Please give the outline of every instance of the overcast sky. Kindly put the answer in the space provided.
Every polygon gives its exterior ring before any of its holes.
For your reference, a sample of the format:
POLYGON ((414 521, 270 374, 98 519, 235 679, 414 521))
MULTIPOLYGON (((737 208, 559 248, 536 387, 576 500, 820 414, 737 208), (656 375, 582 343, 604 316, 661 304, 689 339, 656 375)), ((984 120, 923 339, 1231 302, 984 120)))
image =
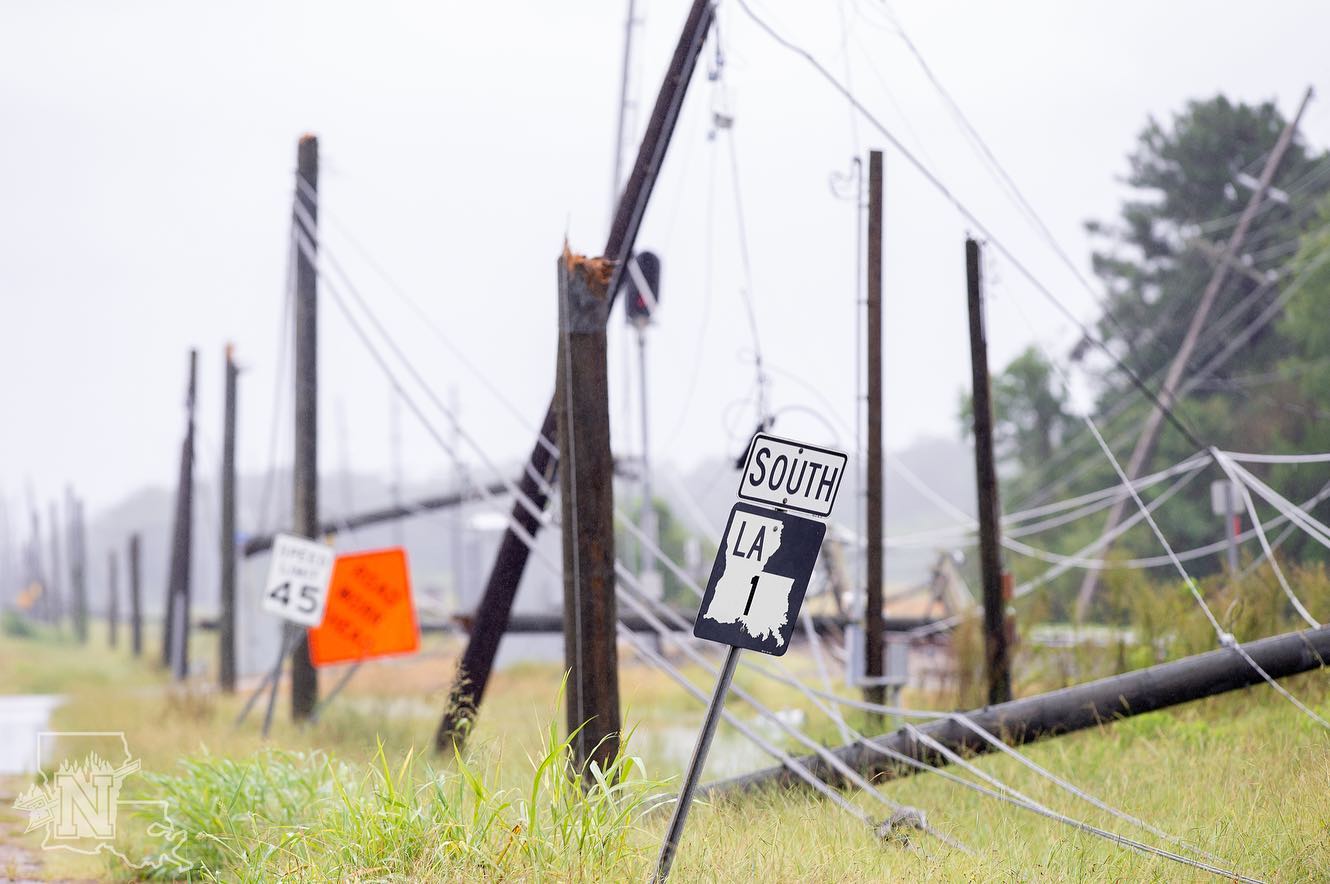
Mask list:
MULTIPOLYGON (((459 401, 465 430, 489 459, 505 463, 524 455, 551 391, 555 346, 555 261, 565 234, 575 251, 599 253, 607 224, 626 0, 568 3, 110 2, 2 0, 0 25, 0 492, 17 504, 30 486, 44 500, 72 482, 96 511, 144 484, 171 485, 176 468, 188 347, 200 348, 200 475, 215 477, 219 456, 223 344, 234 341, 241 363, 240 465, 248 473, 267 468, 279 359, 296 139, 305 131, 321 137, 324 244, 443 401, 459 401), (372 268, 382 266, 429 321, 416 314, 372 268)), ((713 43, 699 68, 639 243, 663 255, 662 309, 649 337, 651 445, 660 458, 685 467, 705 456, 737 453, 756 418, 754 351, 743 291, 753 303, 779 432, 852 446, 855 362, 855 208, 829 186, 857 154, 888 143, 801 60, 760 32, 732 0, 722 3, 719 79, 713 43), (736 209, 735 167, 752 273, 746 277, 736 209), (711 136, 715 110, 734 117, 733 129, 711 136)), ((1084 273, 1089 271, 1083 220, 1115 214, 1127 152, 1149 114, 1167 115, 1191 98, 1275 99, 1289 115, 1306 85, 1328 86, 1324 52, 1330 6, 1305 1, 1241 7, 1207 2, 895 2, 893 9, 911 38, 1084 273)), ((1094 301, 1003 194, 875 0, 818 3, 752 0, 750 5, 839 76, 1083 320, 1095 318, 1094 301)), ((891 447, 956 430, 957 395, 968 380, 962 241, 970 226, 893 148, 886 151, 886 436, 891 447)), ((394 436, 390 387, 326 292, 321 308, 321 465, 388 473, 394 436)), ((991 264, 991 359, 998 368, 1034 339, 1063 355, 1076 330, 998 257, 991 264)), ((639 0, 628 165, 687 6, 687 0, 639 0)), ((635 342, 617 311, 611 323, 611 395, 616 449, 631 454, 640 444, 635 342)), ((429 433, 403 409, 400 444, 407 478, 439 477, 450 461, 429 433)), ((1312 145, 1330 144, 1330 109, 1315 100, 1302 127, 1312 145)), ((279 461, 289 462, 290 392, 280 412, 279 461)), ((439 432, 451 434, 438 409, 426 405, 439 432)), ((464 457, 483 474, 482 456, 469 448, 464 457)))

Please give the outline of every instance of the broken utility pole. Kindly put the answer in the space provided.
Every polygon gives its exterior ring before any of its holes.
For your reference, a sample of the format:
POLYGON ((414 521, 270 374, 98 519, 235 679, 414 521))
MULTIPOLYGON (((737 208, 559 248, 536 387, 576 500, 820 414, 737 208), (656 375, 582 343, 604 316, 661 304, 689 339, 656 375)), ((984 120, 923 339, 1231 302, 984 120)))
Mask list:
POLYGON ((993 705, 1011 700, 1010 646, 1006 620, 1007 600, 1005 596, 1000 541, 1000 499, 993 447, 993 416, 987 350, 986 321, 982 287, 981 249, 977 241, 968 237, 965 246, 972 375, 972 408, 979 529, 979 555, 981 571, 985 645, 985 668, 988 685, 988 702, 993 705))
MULTIPOLYGON (((1236 225, 1201 297, 1183 340, 1171 362, 1157 398, 1144 422, 1126 469, 1128 483, 1141 476, 1153 451, 1166 409, 1170 409, 1176 402, 1178 387, 1205 324, 1246 237, 1250 226, 1270 186, 1294 135, 1312 94, 1310 87, 1306 92, 1295 116, 1282 130, 1265 164, 1256 186, 1236 225)), ((1076 601, 1075 617, 1078 622, 1085 619, 1098 586, 1099 570, 1086 570, 1076 601)), ((1110 536, 1120 522, 1129 497, 1118 497, 1111 507, 1100 538, 1110 536)), ((1110 544, 1104 546, 1099 554, 1107 558, 1110 544)))
POLYGON ((603 771, 617 754, 620 726, 616 632, 613 465, 610 441, 606 325, 609 303, 607 288, 612 271, 608 261, 571 255, 566 248, 558 262, 559 334, 555 401, 558 448, 566 468, 560 471, 563 555, 565 670, 569 673, 566 692, 568 734, 573 734, 573 768, 592 778, 587 762, 596 760, 603 771))
MULTIPOLYGON (((293 476, 293 534, 312 539, 318 539, 317 375, 317 274, 313 259, 318 248, 317 205, 319 163, 317 137, 307 134, 301 138, 298 147, 297 176, 299 181, 294 198, 299 209, 296 224, 304 228, 309 247, 296 249, 295 311, 294 332, 295 418, 293 476)), ((308 631, 301 629, 292 644, 291 714, 294 721, 308 720, 314 712, 318 695, 317 673, 309 658, 308 631)))
MULTIPOLYGON (((1235 649, 1222 649, 1046 693, 962 713, 972 724, 1010 745, 1015 746, 1106 724, 1120 719, 1264 683, 1262 677, 1235 649)), ((1271 678, 1277 679, 1320 668, 1330 656, 1330 626, 1243 643, 1243 648, 1271 678)), ((916 773, 916 768, 894 762, 883 752, 857 742, 834 750, 834 754, 848 767, 877 781, 916 773)), ((709 798, 745 793, 762 788, 786 789, 807 784, 786 767, 775 767, 711 784, 704 791, 709 798)), ((958 754, 993 752, 994 746, 960 721, 958 716, 917 726, 917 730, 958 754)), ((914 736, 908 728, 865 741, 929 765, 944 765, 948 761, 914 736)), ((837 786, 845 786, 844 775, 817 755, 795 759, 817 777, 837 786)))
POLYGON ((142 650, 142 615, 141 606, 140 535, 136 533, 129 538, 128 549, 129 609, 131 651, 134 657, 140 657, 142 650))
POLYGON ((189 637, 193 494, 194 420, 197 380, 197 350, 190 349, 186 405, 186 431, 182 443, 168 579, 166 612, 164 622, 163 665, 168 666, 176 680, 184 680, 188 670, 188 643, 189 637))
MULTIPOLYGON (((883 635, 884 542, 883 402, 882 379, 883 155, 880 150, 872 150, 869 159, 869 176, 866 327, 867 339, 867 403, 866 576, 864 622, 864 699, 870 703, 881 704, 885 703, 883 635)), ((873 719, 880 726, 881 716, 874 714, 873 719)))
POLYGON ((220 562, 219 673, 219 683, 222 690, 229 693, 235 691, 236 671, 235 661, 236 589, 236 468, 235 460, 237 380, 238 369, 234 360, 232 347, 228 344, 225 350, 224 428, 221 473, 220 562))
MULTIPOLYGON (((526 499, 514 501, 510 524, 502 539, 476 615, 476 623, 460 663, 436 737, 436 748, 444 752, 463 740, 484 692, 529 554, 525 536, 536 537, 542 524, 528 505, 541 512, 548 503, 547 488, 559 463, 555 443, 555 403, 551 400, 518 488, 526 499)), ((627 259, 631 255, 643 217, 673 133, 699 54, 714 17, 713 0, 693 0, 653 109, 635 163, 619 202, 603 254, 615 263, 607 292, 611 308, 627 259)))

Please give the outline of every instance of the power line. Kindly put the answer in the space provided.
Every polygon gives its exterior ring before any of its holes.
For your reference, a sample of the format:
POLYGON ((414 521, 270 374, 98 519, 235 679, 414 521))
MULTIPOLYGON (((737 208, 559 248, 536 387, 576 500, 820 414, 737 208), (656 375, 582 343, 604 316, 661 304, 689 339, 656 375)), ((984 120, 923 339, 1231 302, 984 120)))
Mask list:
POLYGON ((987 239, 1038 292, 1083 333, 1086 339, 1107 356, 1186 438, 1197 448, 1205 447, 1175 413, 1142 381, 1140 377, 1059 300, 980 218, 963 202, 925 165, 870 111, 811 54, 776 31, 754 12, 746 0, 737 0, 738 4, 755 24, 780 45, 803 59, 837 91, 841 93, 953 207, 987 239))

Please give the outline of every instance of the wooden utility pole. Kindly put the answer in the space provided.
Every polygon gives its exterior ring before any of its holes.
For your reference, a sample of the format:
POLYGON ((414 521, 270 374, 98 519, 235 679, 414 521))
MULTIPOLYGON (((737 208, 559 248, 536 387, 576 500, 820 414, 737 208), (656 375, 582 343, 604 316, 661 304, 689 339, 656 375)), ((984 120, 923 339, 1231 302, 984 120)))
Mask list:
POLYGON ((118 643, 119 598, 118 585, 118 562, 115 550, 109 550, 108 555, 108 570, 107 583, 108 599, 107 608, 108 630, 108 643, 111 648, 116 648, 118 643))
POLYGON ((29 487, 29 509, 31 532, 28 548, 28 554, 30 571, 29 580, 40 587, 41 594, 35 599, 31 612, 35 619, 49 619, 48 600, 46 596, 49 581, 44 572, 39 509, 29 487))
POLYGON ((620 724, 617 666, 613 492, 613 459, 610 446, 606 325, 609 303, 607 288, 612 271, 609 261, 572 255, 566 248, 558 263, 559 335, 555 402, 559 450, 565 467, 560 472, 563 554, 565 668, 569 673, 566 695, 568 732, 577 732, 572 745, 575 768, 591 776, 586 763, 595 759, 604 769, 617 753, 620 724))
MULTIPOLYGON (((298 141, 297 176, 302 185, 296 187, 295 200, 303 212, 297 212, 296 224, 303 227, 309 248, 296 249, 295 338, 295 418, 293 476, 293 534, 313 539, 318 538, 317 379, 317 276, 313 260, 318 247, 317 206, 319 162, 317 137, 307 134, 298 141)), ((293 643, 292 660, 291 709, 293 720, 302 721, 312 717, 318 698, 318 674, 309 659, 308 632, 302 629, 293 643)))
MULTIPOLYGON (((964 716, 977 727, 1011 745, 1021 745, 1085 729, 1100 728, 1113 721, 1265 683, 1253 665, 1228 647, 1210 652, 1005 703, 968 711, 964 716)), ((902 755, 939 767, 949 761, 915 736, 919 731, 956 753, 966 755, 990 752, 996 748, 955 716, 871 738, 872 746, 857 742, 832 751, 848 767, 877 781, 915 774, 917 769, 892 760, 902 755)), ((1269 637, 1242 645, 1258 666, 1274 680, 1322 668, 1330 655, 1330 626, 1269 637)), ((704 791, 709 798, 735 797, 758 790, 781 790, 808 786, 786 765, 753 772, 708 786, 704 791)), ((811 755, 795 759, 816 777, 835 786, 848 786, 843 774, 823 758, 811 755)))
MULTIPOLYGON (((1211 312, 1244 242, 1252 222, 1274 178, 1312 95, 1312 90, 1308 88, 1294 117, 1282 130, 1265 164, 1257 184, 1232 233, 1201 297, 1184 337, 1170 365, 1158 395, 1144 423, 1126 468, 1127 480, 1134 481, 1142 474, 1154 449, 1165 412, 1176 402, 1178 387, 1195 348, 1201 331, 1211 312)), ((1075 614, 1078 622, 1085 619, 1098 586, 1099 570, 1086 570, 1078 595, 1075 614)), ((1111 506, 1101 537, 1109 536, 1120 523, 1129 498, 1120 496, 1111 506)), ((1112 544, 1105 546, 1100 553, 1106 557, 1112 544)))
POLYGON ((865 639, 865 701, 880 704, 885 702, 883 641, 884 523, 883 418, 882 317, 883 225, 883 153, 873 149, 869 158, 866 331, 867 337, 867 411, 866 576, 864 621, 865 639))
MULTIPOLYGON (((614 262, 607 298, 612 306, 624 268, 630 255, 675 127, 700 52, 714 17, 713 0, 693 0, 647 125, 632 172, 621 194, 603 255, 614 262)), ((463 741, 485 690, 499 642, 506 629, 511 609, 529 554, 525 537, 510 524, 502 539, 477 612, 476 622, 459 666, 436 736, 436 748, 444 752, 463 741)), ((555 403, 551 401, 518 487, 525 499, 514 502, 511 518, 529 538, 538 536, 542 522, 527 508, 530 503, 539 513, 549 501, 544 487, 551 482, 559 460, 554 441, 556 427, 555 403)))
POLYGON ((69 488, 67 492, 66 514, 69 520, 69 537, 67 543, 67 554, 70 562, 72 606, 72 620, 75 638, 80 644, 86 644, 88 637, 88 603, 86 587, 86 569, 84 519, 82 503, 69 488))
POLYGON ((164 627, 163 664, 170 668, 176 680, 184 680, 188 671, 193 499, 194 417, 197 379, 197 349, 190 349, 186 404, 186 431, 182 443, 176 500, 172 547, 168 574, 167 601, 164 627))
POLYGON ((134 532, 129 539, 128 550, 129 606, 131 651, 134 657, 139 657, 142 652, 142 617, 141 604, 140 535, 134 532))
POLYGON ((228 344, 225 353, 225 381, 223 446, 221 470, 220 560, 220 597, 221 607, 219 629, 219 682, 222 690, 229 693, 235 691, 236 669, 235 663, 236 587, 236 468, 235 461, 237 380, 238 370, 233 357, 233 348, 228 344))
POLYGON ((53 499, 49 505, 49 514, 51 557, 51 575, 46 589, 49 597, 48 608, 50 619, 53 624, 59 627, 63 615, 62 608, 60 577, 62 570, 62 560, 59 541, 59 537, 61 532, 57 504, 53 499))
POLYGON ((968 237, 965 246, 972 373, 972 403, 979 531, 979 550, 984 608, 985 666, 988 685, 988 703, 993 704, 1006 702, 1011 699, 1010 651, 1006 626, 1006 608, 1000 539, 1000 499, 993 447, 993 419, 987 349, 985 312, 982 289, 980 244, 968 237))

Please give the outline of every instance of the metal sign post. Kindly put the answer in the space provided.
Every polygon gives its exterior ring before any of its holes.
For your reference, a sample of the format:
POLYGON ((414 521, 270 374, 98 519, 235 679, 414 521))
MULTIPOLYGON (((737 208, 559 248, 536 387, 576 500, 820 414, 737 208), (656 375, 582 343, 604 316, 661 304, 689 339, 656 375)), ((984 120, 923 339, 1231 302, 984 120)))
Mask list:
POLYGON ((654 881, 663 883, 668 876, 742 648, 777 656, 786 654, 826 531, 824 522, 786 512, 786 507, 826 517, 831 511, 847 459, 842 453, 758 434, 750 445, 739 492, 741 498, 776 504, 776 508, 736 502, 731 511, 695 621, 694 636, 729 646, 688 767, 657 863, 654 881))
POLYGON ((654 880, 662 883, 667 879, 682 833, 709 749, 721 716, 725 698, 732 681, 741 649, 732 645, 728 650, 709 706, 674 809, 668 831, 660 853, 654 880))

